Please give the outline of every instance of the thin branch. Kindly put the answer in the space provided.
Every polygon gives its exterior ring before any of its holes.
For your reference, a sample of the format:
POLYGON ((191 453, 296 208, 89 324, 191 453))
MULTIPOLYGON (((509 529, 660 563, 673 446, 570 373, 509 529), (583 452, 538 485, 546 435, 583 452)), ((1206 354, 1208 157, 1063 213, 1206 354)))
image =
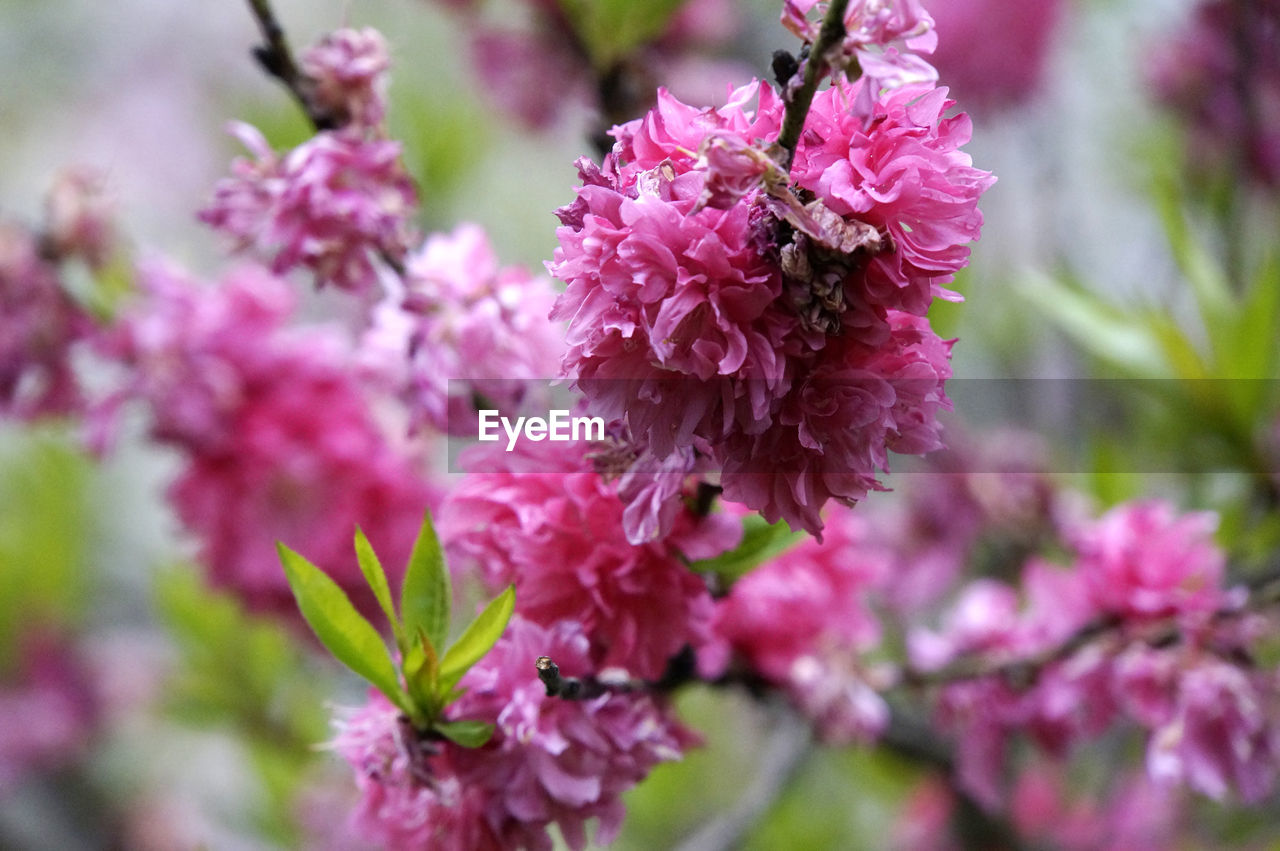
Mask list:
POLYGON ((784 171, 789 171, 791 163, 820 79, 830 71, 830 66, 826 59, 827 54, 842 42, 846 34, 844 19, 849 0, 832 0, 821 25, 817 38, 809 50, 807 59, 802 62, 803 76, 801 84, 792 91, 789 84, 784 90, 785 109, 783 123, 777 142, 780 149, 779 162, 784 171))
POLYGON ((313 126, 318 131, 335 129, 341 125, 339 117, 320 107, 312 96, 309 81, 299 68, 285 34, 268 0, 248 0, 249 6, 258 24, 263 37, 263 43, 253 48, 253 55, 263 69, 282 83, 295 99, 313 126))
MULTIPOLYGON (((1126 623, 1119 615, 1107 615, 1086 623, 1060 644, 1029 656, 1006 660, 995 661, 985 655, 963 657, 952 664, 936 670, 924 671, 906 667, 900 672, 898 685, 922 687, 996 676, 1004 677, 1014 682, 1031 683, 1046 666, 1066 659, 1092 642, 1117 630, 1126 623)), ((1280 604, 1280 567, 1273 567, 1243 583, 1249 595, 1242 605, 1229 605, 1213 613, 1211 618, 1216 624, 1280 604)), ((1181 639, 1181 629, 1175 616, 1170 615, 1152 625, 1139 639, 1154 647, 1168 646, 1181 639)))

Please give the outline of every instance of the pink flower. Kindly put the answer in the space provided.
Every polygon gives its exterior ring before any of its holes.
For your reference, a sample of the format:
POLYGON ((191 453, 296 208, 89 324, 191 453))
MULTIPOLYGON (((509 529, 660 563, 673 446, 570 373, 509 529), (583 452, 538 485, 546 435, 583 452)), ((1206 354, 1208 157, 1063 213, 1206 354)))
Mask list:
POLYGON ((1187 162, 1191 170, 1210 178, 1227 169, 1274 189, 1280 182, 1280 3, 1270 0, 1242 3, 1225 0, 1207 0, 1198 4, 1187 26, 1151 53, 1147 75, 1157 99, 1185 122, 1190 142, 1187 162))
POLYGON ((101 269, 107 262, 114 248, 115 238, 113 223, 114 206, 107 194, 105 177, 91 169, 78 168, 66 170, 58 175, 45 200, 45 232, 43 236, 50 254, 60 259, 78 256, 93 269, 101 269))
POLYGON ((679 759, 694 737, 677 724, 661 700, 643 693, 610 693, 578 702, 547 696, 533 665, 540 654, 552 657, 567 677, 592 675, 590 643, 576 623, 565 621, 547 629, 517 616, 495 648, 461 681, 467 693, 449 709, 449 718, 487 720, 497 728, 491 742, 472 751, 447 743, 422 742, 384 699, 375 694, 369 705, 342 726, 334 747, 353 765, 363 798, 355 817, 360 834, 395 847, 438 849, 552 848, 547 828, 554 823, 571 849, 586 847, 586 821, 597 818, 596 843, 607 843, 617 834, 624 812, 620 796, 661 762, 679 759))
POLYGON ((1059 0, 1033 0, 1016 4, 994 0, 936 0, 928 3, 939 42, 930 59, 941 79, 966 106, 998 108, 1011 106, 1032 96, 1041 81, 1052 42, 1059 28, 1065 4, 1059 0), (992 33, 1002 33, 1002 50, 989 49, 992 33))
POLYGON ((876 471, 888 469, 888 450, 918 455, 942 447, 937 411, 951 408, 942 386, 951 373, 948 361, 951 343, 940 340, 922 318, 894 312, 889 314, 890 338, 878 349, 852 339, 834 340, 807 361, 797 359, 796 369, 802 376, 781 399, 771 427, 754 434, 744 429, 726 437, 718 455, 723 465, 722 483, 727 498, 759 510, 771 523, 780 519, 817 533, 823 528, 819 511, 830 499, 849 504, 880 488, 876 471))
POLYGON ((1206 615, 1225 603, 1221 585, 1226 557, 1211 538, 1218 520, 1210 513, 1192 513, 1178 516, 1170 504, 1154 501, 1117 506, 1080 534, 1075 546, 1079 554, 1078 568, 1096 605, 1104 611, 1131 617, 1155 617, 1167 615, 1206 615))
POLYGON ((643 678, 659 678, 668 663, 687 643, 696 646, 707 641, 712 602, 705 583, 684 562, 717 554, 736 544, 737 525, 718 518, 696 518, 686 511, 676 518, 670 535, 638 545, 629 543, 623 529, 624 506, 616 487, 593 470, 587 444, 524 442, 513 452, 472 450, 467 463, 473 471, 449 495, 440 512, 439 527, 455 569, 477 568, 491 587, 515 582, 518 614, 546 626, 565 620, 580 622, 591 643, 592 660, 596 667, 617 666, 643 678))
POLYGON ((73 350, 78 342, 89 336, 93 329, 92 319, 64 289, 53 266, 40 257, 35 237, 24 229, 0 221, 0 415, 27 418, 75 413, 84 407, 80 385, 72 364, 73 350))
MULTIPOLYGON (((1146 699, 1140 719, 1152 728, 1147 753, 1147 769, 1154 780, 1165 783, 1182 781, 1205 795, 1221 801, 1233 790, 1246 802, 1257 802, 1270 793, 1275 781, 1277 756, 1280 752, 1280 720, 1275 711, 1277 691, 1274 673, 1253 672, 1213 658, 1197 658, 1179 651, 1148 651, 1141 657, 1164 693, 1158 701, 1146 699)), ((1136 681, 1130 673, 1130 687, 1136 681)))
POLYGON ((326 34, 321 41, 301 54, 299 64, 311 87, 309 93, 315 104, 333 117, 335 128, 353 123, 357 129, 374 129, 380 126, 386 114, 387 71, 391 65, 386 43, 381 33, 371 27, 360 30, 344 28, 326 34))
POLYGON ((842 508, 831 513, 823 543, 808 539, 737 580, 726 597, 717 603, 713 625, 716 642, 701 653, 700 666, 708 676, 715 676, 728 664, 728 652, 736 653, 757 673, 784 688, 831 742, 875 737, 887 722, 887 708, 868 682, 868 672, 857 655, 879 644, 879 625, 867 606, 870 592, 883 578, 887 565, 883 552, 868 546, 871 530, 862 517, 842 508))
POLYGON ((159 266, 140 271, 144 301, 124 320, 114 353, 133 371, 125 395, 146 401, 153 413, 153 436, 183 452, 185 467, 168 492, 180 518, 201 544, 201 556, 215 582, 235 590, 254 608, 296 612, 273 542, 281 540, 318 564, 362 603, 372 604, 351 548, 355 525, 360 524, 391 571, 399 570, 407 560, 423 511, 435 498, 414 457, 390 442, 370 413, 370 400, 356 383, 341 341, 321 332, 289 334, 281 327, 293 308, 293 298, 283 281, 251 267, 235 272, 214 289, 203 289, 159 266))
POLYGON ((977 200, 995 181, 988 173, 974 168, 970 157, 960 149, 971 137, 971 122, 966 114, 945 115, 954 104, 943 90, 927 85, 908 85, 882 94, 868 111, 850 106, 870 84, 864 80, 849 86, 832 87, 816 95, 791 175, 799 185, 816 193, 833 212, 873 225, 895 248, 872 255, 858 285, 869 302, 923 316, 933 296, 952 297, 944 286, 968 262, 968 243, 979 238, 982 222, 977 200))
MULTIPOLYGON (((932 53, 937 43, 937 36, 933 31, 933 19, 918 0, 850 0, 844 16, 845 35, 837 50, 824 59, 839 71, 851 65, 859 72, 875 82, 875 88, 892 88, 910 82, 932 82, 938 78, 934 68, 916 53, 932 53)), ((816 41, 821 23, 829 5, 819 0, 785 0, 781 19, 784 26, 804 41, 812 43, 816 41)))
POLYGON ((950 349, 918 316, 964 262, 982 221, 975 202, 991 180, 958 151, 969 130, 963 117, 945 119, 946 95, 921 86, 891 92, 865 110, 856 105, 863 81, 818 96, 790 178, 814 200, 802 203, 764 149, 777 134, 782 107, 771 88, 755 84, 741 88, 719 109, 695 109, 660 91, 657 107, 646 116, 616 129, 617 144, 600 168, 581 161, 578 199, 558 212, 563 224, 551 272, 568 284, 552 315, 570 320, 565 368, 596 413, 620 422, 657 461, 693 448, 720 466, 728 498, 818 534, 827 500, 856 501, 877 487, 889 450, 920 454, 941 446, 936 413, 949 405, 943 390, 950 349))
POLYGON ((29 629, 12 650, 17 649, 16 670, 0 681, 0 792, 10 792, 31 773, 61 767, 84 755, 98 720, 99 709, 89 674, 65 638, 37 629, 29 629))
POLYGON ((374 311, 372 325, 363 343, 365 357, 375 370, 384 371, 412 409, 414 426, 428 424, 447 433, 476 435, 476 398, 484 399, 482 406, 514 415, 536 380, 554 377, 564 348, 562 328, 547 318, 556 295, 549 280, 513 266, 501 267, 482 228, 463 223, 450 234, 434 234, 407 262, 403 283, 389 281, 390 294, 374 311))
POLYGON ((236 250, 253 249, 269 259, 276 274, 301 266, 312 270, 319 285, 329 284, 356 292, 370 292, 377 285, 377 256, 402 259, 413 237, 411 218, 417 203, 414 185, 400 162, 399 142, 363 138, 357 130, 322 132, 281 157, 271 150, 260 133, 248 124, 236 123, 229 128, 254 157, 233 162, 233 176, 219 181, 212 203, 198 214, 202 221, 233 238, 236 250))

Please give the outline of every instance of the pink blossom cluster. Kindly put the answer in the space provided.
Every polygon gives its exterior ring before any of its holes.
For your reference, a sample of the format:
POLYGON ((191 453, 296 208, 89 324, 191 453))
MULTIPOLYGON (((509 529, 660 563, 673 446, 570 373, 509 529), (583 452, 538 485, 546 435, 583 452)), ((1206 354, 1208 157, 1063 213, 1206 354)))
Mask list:
POLYGON ((1189 139, 1188 161, 1193 170, 1231 173, 1247 177, 1270 189, 1280 184, 1280 2, 1265 0, 1243 3, 1230 0, 1205 0, 1197 5, 1191 19, 1183 29, 1151 51, 1146 74, 1157 98, 1184 122, 1189 139))
MULTIPOLYGON (((849 0, 844 16, 845 34, 834 54, 822 58, 834 69, 851 71, 853 76, 863 74, 875 82, 875 87, 896 87, 906 83, 935 82, 938 76, 932 65, 918 54, 931 54, 939 43, 934 28, 934 19, 919 0, 849 0)), ((823 0, 784 0, 781 22, 787 29, 806 42, 817 42, 821 22, 826 15, 829 4, 823 0)), ((874 89, 863 94, 869 99, 875 95, 874 89)))
POLYGON ((721 469, 726 498, 816 533, 823 527, 819 511, 830 498, 852 503, 878 487, 877 470, 888 468, 888 450, 916 454, 940 447, 936 413, 950 404, 943 391, 951 345, 935 336, 922 314, 968 258, 967 243, 980 234, 978 198, 991 182, 959 148, 970 137, 967 117, 944 115, 953 103, 930 85, 904 86, 875 96, 866 111, 857 106, 870 82, 835 85, 816 96, 788 178, 762 151, 779 131, 783 106, 770 87, 756 83, 735 91, 724 108, 697 110, 660 91, 658 106, 645 117, 615 129, 617 143, 600 168, 581 160, 578 199, 558 212, 563 223, 551 271, 568 285, 552 316, 570 320, 564 369, 586 396, 594 413, 622 422, 659 460, 701 443, 721 469))
POLYGON ((41 255, 36 235, 23 228, 0 221, 0 415, 25 418, 73 413, 83 409, 84 401, 80 385, 72 364, 73 350, 78 342, 88 337, 94 326, 90 316, 63 287, 56 267, 41 255))
POLYGON ((201 557, 215 583, 236 590, 252 608, 294 611, 293 599, 276 556, 275 541, 283 541, 316 563, 363 603, 372 603, 351 550, 351 530, 359 524, 392 570, 405 564, 425 509, 436 499, 413 454, 392 442, 374 416, 371 400, 356 381, 343 340, 318 328, 288 332, 284 327, 295 301, 286 283, 253 266, 235 270, 215 286, 205 287, 155 263, 140 270, 141 300, 123 319, 108 352, 130 369, 130 380, 122 396, 145 402, 151 413, 153 438, 182 452, 184 468, 168 492, 179 518, 200 543, 201 557))
POLYGON ((482 228, 463 223, 450 234, 435 234, 408 258, 403 278, 388 282, 389 294, 374 310, 370 328, 362 342, 362 351, 371 368, 388 380, 412 410, 414 426, 429 425, 442 432, 476 435, 476 403, 511 415, 519 409, 532 381, 555 376, 563 349, 563 329, 547 318, 556 295, 549 280, 515 266, 501 267, 482 228))
POLYGON ((959 657, 973 655, 1010 672, 947 684, 940 699, 941 719, 957 732, 960 777, 977 798, 993 808, 1001 801, 1005 745, 1012 732, 1023 731, 1056 756, 1087 737, 1095 737, 1122 716, 1148 730, 1147 767, 1153 781, 1178 781, 1219 800, 1233 790, 1247 801, 1259 800, 1272 788, 1280 737, 1276 675, 1241 662, 1250 622, 1236 596, 1222 588, 1224 557, 1212 541, 1214 518, 1206 514, 1179 514, 1165 502, 1124 503, 1078 533, 1074 568, 1066 570, 1033 560, 1023 572, 1023 602, 1013 588, 988 578, 970 584, 937 633, 919 630, 911 637, 912 658, 922 670, 938 670, 959 657), (1015 672, 1025 659, 1040 667, 1031 684, 1019 682, 1015 672))
POLYGON ((385 39, 377 30, 370 28, 359 30, 345 28, 328 33, 315 45, 306 50, 300 57, 301 70, 307 79, 313 106, 323 110, 337 126, 353 125, 358 128, 369 130, 378 128, 385 118, 388 81, 387 73, 391 64, 385 39))
POLYGON ((273 151, 255 127, 235 122, 229 129, 248 149, 253 159, 238 158, 232 165, 232 176, 219 181, 212 202, 199 214, 202 221, 233 239, 235 250, 252 249, 270 260, 273 272, 280 274, 301 266, 310 270, 320 285, 329 284, 361 294, 376 290, 378 257, 402 258, 414 238, 410 218, 417 206, 416 191, 400 160, 400 142, 366 137, 348 130, 322 132, 282 156, 273 151))
POLYGON ((600 35, 582 31, 567 5, 551 0, 526 0, 521 4, 529 22, 524 27, 496 26, 481 17, 481 0, 438 0, 466 15, 472 28, 471 49, 473 65, 483 84, 482 92, 506 112, 531 128, 544 128, 555 122, 572 103, 596 104, 607 114, 634 114, 650 105, 653 91, 661 81, 676 88, 682 94, 700 99, 721 94, 733 79, 745 77, 738 65, 706 55, 727 44, 739 30, 739 14, 730 0, 685 0, 651 41, 637 46, 630 56, 614 58, 612 67, 602 67, 587 39, 600 35))
POLYGON ((59 768, 84 755, 96 726, 100 709, 89 673, 66 637, 39 627, 29 627, 14 645, 5 652, 16 652, 14 671, 0 671, 0 792, 11 793, 30 773, 59 768))
POLYGON ((441 509, 438 525, 454 570, 476 570, 492 588, 515 583, 518 614, 548 627, 566 619, 580 624, 589 640, 593 670, 616 666, 644 679, 660 678, 669 660, 687 646, 708 642, 713 603, 704 579, 689 569, 685 561, 709 558, 733 547, 741 533, 738 523, 718 515, 700 519, 687 509, 677 515, 668 534, 639 545, 631 544, 623 530, 624 504, 617 494, 617 484, 595 471, 588 443, 523 443, 510 453, 482 447, 465 460, 474 471, 450 491, 441 509))
POLYGON ((547 828, 554 823, 571 849, 587 846, 586 821, 596 819, 595 842, 607 843, 618 833, 624 810, 619 796, 661 762, 677 760, 695 738, 678 724, 660 697, 638 692, 609 692, 581 701, 548 697, 532 663, 540 655, 552 655, 566 676, 586 676, 595 671, 591 642, 577 623, 563 619, 552 626, 542 626, 517 615, 498 644, 460 683, 467 693, 449 708, 449 718, 489 721, 497 728, 488 745, 470 750, 445 741, 423 740, 382 696, 375 693, 368 704, 342 725, 334 746, 354 769, 362 797, 354 817, 357 833, 391 848, 454 849, 553 848, 547 828))
POLYGON ((717 603, 712 628, 715 639, 699 656, 702 673, 712 679, 734 665, 745 663, 749 669, 785 691, 802 711, 813 720, 822 738, 834 743, 872 739, 882 731, 888 720, 888 708, 876 690, 874 673, 860 656, 880 643, 880 627, 868 604, 874 590, 885 582, 889 563, 885 552, 874 545, 868 521, 848 508, 839 508, 828 516, 825 539, 820 543, 810 538, 738 579, 717 603))
POLYGON ((390 64, 384 39, 374 30, 342 29, 329 34, 300 57, 308 111, 321 132, 292 150, 277 155, 257 129, 237 121, 228 128, 252 155, 232 162, 232 175, 218 182, 212 201, 198 214, 202 221, 231 238, 235 251, 253 250, 269 261, 277 275, 299 267, 311 270, 317 283, 366 294, 377 288, 379 263, 399 264, 415 237, 412 218, 417 206, 417 191, 401 160, 401 143, 385 138, 387 70, 390 64))

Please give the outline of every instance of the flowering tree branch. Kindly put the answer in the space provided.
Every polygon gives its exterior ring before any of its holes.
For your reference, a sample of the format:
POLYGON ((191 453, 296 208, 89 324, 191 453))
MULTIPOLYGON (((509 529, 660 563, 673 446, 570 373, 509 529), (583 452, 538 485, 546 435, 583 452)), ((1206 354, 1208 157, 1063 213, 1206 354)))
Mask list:
POLYGON ((279 80, 293 96, 316 130, 336 129, 341 123, 337 116, 319 106, 311 96, 306 77, 299 68, 285 34, 268 0, 248 0, 248 4, 261 30, 264 43, 253 48, 253 56, 267 73, 279 80))
MULTIPOLYGON (((997 676, 1003 677, 1014 683, 1031 684, 1046 666, 1066 659, 1092 642, 1109 634, 1124 625, 1124 619, 1117 615, 1105 615, 1086 623, 1060 643, 1041 652, 1020 658, 995 661, 984 655, 968 656, 937 670, 924 671, 907 666, 901 670, 897 685, 923 687, 997 676)), ((1246 584, 1250 596, 1242 603, 1224 606, 1212 614, 1212 622, 1219 623, 1280 604, 1280 567, 1263 573, 1246 584)), ((1176 618, 1171 615, 1151 626, 1140 639, 1152 647, 1162 647, 1177 643, 1181 637, 1181 628, 1176 618)))
POLYGON ((808 55, 795 73, 803 73, 802 82, 793 90, 794 78, 784 86, 783 95, 786 104, 783 122, 777 142, 779 151, 777 158, 784 170, 789 170, 802 131, 819 81, 831 69, 825 57, 831 50, 839 45, 846 34, 844 19, 849 0, 832 0, 823 20, 817 40, 809 47, 808 55))

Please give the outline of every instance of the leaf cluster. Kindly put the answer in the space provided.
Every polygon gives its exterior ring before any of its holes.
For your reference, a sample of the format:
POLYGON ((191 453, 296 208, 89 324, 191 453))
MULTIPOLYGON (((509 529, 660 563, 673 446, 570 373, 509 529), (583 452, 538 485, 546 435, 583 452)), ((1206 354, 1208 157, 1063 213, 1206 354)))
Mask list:
POLYGON ((437 734, 467 748, 485 745, 494 730, 490 723, 474 720, 444 720, 444 709, 466 691, 457 685, 465 674, 488 653, 503 633, 515 607, 515 593, 511 585, 487 605, 452 644, 446 645, 450 626, 452 590, 441 546, 427 513, 403 577, 397 608, 383 567, 364 533, 357 528, 354 545, 361 570, 389 623, 397 652, 392 654, 374 626, 360 614, 340 587, 323 571, 283 544, 277 544, 281 562, 302 614, 323 645, 343 664, 372 684, 397 706, 422 735, 437 734))

